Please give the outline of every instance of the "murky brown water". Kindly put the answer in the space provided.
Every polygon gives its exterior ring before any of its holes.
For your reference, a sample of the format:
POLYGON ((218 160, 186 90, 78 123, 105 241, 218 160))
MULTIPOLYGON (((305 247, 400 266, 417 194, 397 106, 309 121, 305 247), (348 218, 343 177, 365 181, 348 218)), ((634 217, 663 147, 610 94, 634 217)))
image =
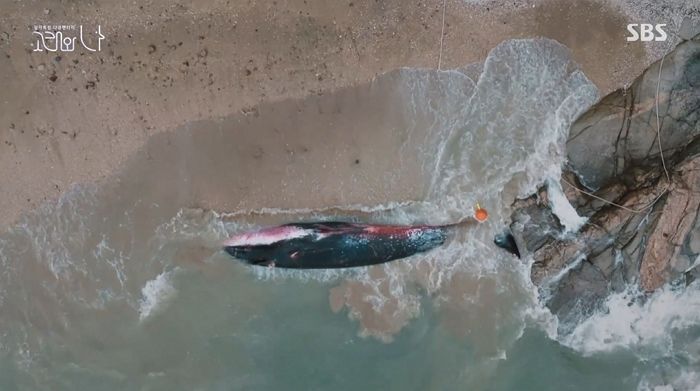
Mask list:
MULTIPOLYGON (((566 50, 552 41, 528 40, 507 42, 492 52, 485 64, 454 71, 403 69, 380 76, 370 84, 305 99, 264 105, 230 118, 192 123, 185 127, 156 135, 116 176, 98 185, 79 185, 57 202, 30 213, 0 239, 0 306, 0 389, 98 390, 343 389, 503 389, 529 369, 513 368, 507 357, 528 357, 530 342, 544 340, 543 357, 553 363, 562 348, 535 331, 519 340, 524 330, 551 330, 552 318, 539 305, 526 265, 490 244, 501 227, 514 196, 526 193, 549 176, 558 176, 562 143, 572 119, 595 100, 595 87, 569 62, 566 50), (229 235, 247 229, 290 221, 327 218, 396 223, 445 223, 463 218, 477 201, 492 211, 489 223, 462 230, 443 248, 386 265, 341 271, 289 271, 245 266, 220 252, 220 242, 229 235)), ((551 373, 569 373, 572 364, 563 363, 551 373)), ((621 378, 615 374, 600 384, 618 385, 621 378)), ((624 365, 634 384, 632 365, 624 365)))

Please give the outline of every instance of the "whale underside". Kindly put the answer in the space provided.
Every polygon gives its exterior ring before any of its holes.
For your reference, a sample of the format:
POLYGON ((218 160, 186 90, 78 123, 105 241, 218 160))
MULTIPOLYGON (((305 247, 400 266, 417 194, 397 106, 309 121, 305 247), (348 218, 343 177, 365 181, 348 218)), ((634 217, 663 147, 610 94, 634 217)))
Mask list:
POLYGON ((444 243, 448 234, 448 226, 432 226, 428 225, 412 226, 360 224, 330 221, 331 222, 316 222, 294 223, 236 235, 224 242, 224 250, 233 257, 253 265, 303 269, 336 268, 347 268, 378 264, 407 257, 417 253, 428 251, 444 243))

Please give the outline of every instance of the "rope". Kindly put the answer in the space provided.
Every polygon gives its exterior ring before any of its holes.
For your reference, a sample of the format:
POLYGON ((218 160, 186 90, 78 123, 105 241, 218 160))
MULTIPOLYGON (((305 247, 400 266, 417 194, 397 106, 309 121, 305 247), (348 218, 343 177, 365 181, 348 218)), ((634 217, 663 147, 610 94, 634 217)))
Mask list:
POLYGON ((444 34, 445 22, 446 4, 446 0, 443 0, 442 24, 442 25, 439 50, 438 69, 439 71, 441 68, 441 61, 443 49, 444 34))
POLYGON ((664 195, 668 192, 670 185, 671 179, 666 165, 661 142, 660 122, 659 111, 659 98, 660 82, 663 65, 666 54, 661 57, 657 81, 655 101, 655 109, 657 129, 657 139, 660 155, 662 165, 667 182, 663 191, 649 203, 640 209, 633 209, 605 199, 585 190, 579 188, 562 177, 561 180, 569 186, 579 192, 608 204, 636 214, 642 213, 650 208, 664 195))
POLYGON ((659 95, 660 81, 665 54, 662 57, 660 64, 657 82, 656 94, 655 103, 655 108, 657 128, 657 139, 660 153, 660 157, 667 181, 670 182, 670 176, 666 166, 661 143, 660 125, 659 110, 659 95))
POLYGON ((667 185, 663 192, 662 192, 649 203, 642 208, 638 209, 633 209, 616 203, 605 199, 594 194, 586 191, 579 188, 562 177, 561 180, 569 186, 579 192, 603 202, 619 208, 636 214, 643 213, 655 204, 668 190, 668 183, 667 185))

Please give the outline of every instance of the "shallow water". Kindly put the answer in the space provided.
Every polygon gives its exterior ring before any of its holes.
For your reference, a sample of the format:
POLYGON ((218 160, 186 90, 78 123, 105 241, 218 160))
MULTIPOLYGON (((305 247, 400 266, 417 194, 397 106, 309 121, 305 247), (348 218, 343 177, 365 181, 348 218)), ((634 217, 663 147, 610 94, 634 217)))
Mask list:
POLYGON ((493 247, 491 239, 502 227, 514 197, 532 192, 541 182, 558 177, 564 157, 562 147, 570 122, 597 99, 597 90, 571 62, 565 48, 549 40, 506 41, 492 51, 485 63, 448 71, 402 69, 379 76, 373 83, 301 100, 267 104, 235 117, 193 123, 180 129, 154 136, 117 176, 100 185, 78 185, 55 203, 28 214, 0 238, 0 352, 0 390, 49 390, 400 389, 404 390, 451 389, 650 389, 661 384, 689 390, 697 383, 700 318, 680 309, 699 306, 700 294, 694 287, 681 294, 669 287, 642 303, 632 291, 610 298, 608 311, 568 328, 572 334, 557 335, 557 320, 542 305, 529 279, 529 265, 493 247), (488 223, 462 230, 442 248, 387 265, 340 271, 291 271, 249 267, 229 258, 219 249, 222 239, 244 230, 293 220, 336 219, 400 223, 447 223, 464 217, 478 201, 492 212, 488 223))

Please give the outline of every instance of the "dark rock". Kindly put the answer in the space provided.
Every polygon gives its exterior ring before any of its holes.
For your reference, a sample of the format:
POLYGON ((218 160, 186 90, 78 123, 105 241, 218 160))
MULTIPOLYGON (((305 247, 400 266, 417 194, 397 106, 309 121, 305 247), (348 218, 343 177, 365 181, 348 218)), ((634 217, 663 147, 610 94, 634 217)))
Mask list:
MULTIPOLYGON (((567 147, 570 169, 579 175, 583 183, 589 188, 598 190, 630 168, 637 166, 657 166, 660 162, 657 135, 656 112, 656 92, 661 61, 650 66, 628 89, 620 89, 608 95, 578 119, 571 127, 567 147)), ((661 140, 665 157, 669 158, 685 147, 700 134, 698 119, 700 113, 700 40, 691 40, 684 42, 663 59, 658 99, 661 140)))
POLYGON ((569 163, 561 182, 566 196, 579 214, 588 218, 588 222, 575 234, 564 234, 560 223, 549 207, 545 187, 528 199, 516 201, 511 217, 510 232, 522 257, 532 257, 531 278, 552 311, 559 316, 562 333, 580 317, 586 317, 613 291, 620 291, 630 284, 637 284, 646 291, 652 291, 667 283, 682 280, 687 283, 700 276, 700 266, 696 267, 700 250, 700 102, 700 36, 693 39, 683 42, 663 60, 652 65, 626 90, 618 90, 605 97, 579 118, 572 126, 567 144, 569 163), (659 102, 659 122, 664 161, 660 157, 656 123, 656 90, 660 67, 659 102))
POLYGON ((682 253, 683 247, 690 239, 692 228, 697 227, 698 211, 700 204, 700 156, 696 155, 677 166, 672 175, 672 181, 662 210, 653 230, 650 230, 645 250, 640 267, 641 285, 645 290, 652 291, 678 276, 690 267, 690 258, 682 253))
POLYGON ((567 333, 569 329, 579 323, 580 320, 589 316, 598 308, 599 304, 608 295, 608 281, 598 268, 584 259, 576 268, 566 275, 562 276, 561 280, 557 281, 557 294, 551 297, 548 303, 550 310, 558 315, 561 325, 560 332, 567 333))
POLYGON ((523 200, 518 200, 514 206, 515 209, 511 217, 512 222, 510 228, 511 234, 521 256, 530 256, 531 252, 542 247, 546 243, 552 240, 560 233, 562 228, 558 220, 549 208, 546 207, 547 203, 546 198, 546 189, 543 188, 535 195, 523 200))
POLYGON ((689 40, 696 35, 700 34, 700 19, 692 18, 687 16, 682 22, 678 32, 678 34, 682 39, 689 40))

